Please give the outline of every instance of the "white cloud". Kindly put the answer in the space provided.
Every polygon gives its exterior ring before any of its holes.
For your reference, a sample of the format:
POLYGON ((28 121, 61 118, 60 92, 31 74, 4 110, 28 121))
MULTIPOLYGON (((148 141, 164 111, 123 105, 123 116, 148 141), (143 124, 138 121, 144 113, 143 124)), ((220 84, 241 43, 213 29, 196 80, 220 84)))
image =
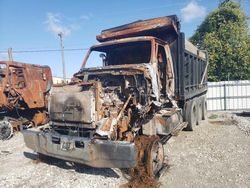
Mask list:
POLYGON ((206 8, 204 6, 198 5, 198 3, 194 0, 192 0, 192 1, 188 3, 185 7, 181 9, 181 15, 184 22, 188 22, 187 23, 192 21, 197 18, 204 17, 206 14, 206 8))
POLYGON ((71 31, 76 30, 80 28, 83 23, 83 21, 85 21, 89 20, 92 16, 92 14, 90 13, 86 15, 82 15, 77 18, 72 18, 63 16, 60 14, 51 13, 47 13, 45 24, 47 25, 47 30, 56 36, 60 33, 63 33, 64 36, 68 36, 73 32, 71 31))
POLYGON ((45 22, 47 26, 47 30, 57 36, 59 33, 63 33, 64 36, 67 36, 71 34, 73 28, 72 25, 68 25, 68 27, 66 24, 62 23, 62 16, 60 14, 48 13, 47 14, 47 18, 45 22))
POLYGON ((93 15, 90 11, 90 13, 80 15, 79 20, 82 21, 86 21, 90 20, 93 16, 93 15))
POLYGON ((80 20, 89 20, 90 18, 90 16, 88 15, 81 15, 80 18, 80 20))

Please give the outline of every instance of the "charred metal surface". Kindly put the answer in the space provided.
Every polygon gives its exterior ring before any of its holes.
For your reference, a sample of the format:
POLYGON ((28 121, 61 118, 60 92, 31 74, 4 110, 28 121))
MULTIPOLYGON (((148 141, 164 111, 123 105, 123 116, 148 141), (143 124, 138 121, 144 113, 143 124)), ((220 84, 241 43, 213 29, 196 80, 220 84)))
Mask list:
POLYGON ((52 85, 52 76, 50 68, 46 66, 42 66, 22 63, 18 62, 10 61, 0 61, 0 110, 1 112, 0 117, 1 121, 8 121, 12 126, 14 130, 19 131, 21 125, 32 125, 36 126, 47 122, 47 115, 45 111, 47 107, 47 96, 50 89, 52 85))
POLYGON ((97 36, 97 40, 101 42, 117 39, 132 37, 137 36, 154 36, 158 38, 161 38, 161 33, 167 34, 168 32, 169 36, 167 38, 165 37, 162 39, 171 39, 172 41, 172 36, 169 35, 173 35, 175 38, 177 34, 178 36, 178 27, 177 17, 175 16, 168 16, 164 17, 146 20, 140 20, 132 23, 109 29, 102 31, 102 33, 101 34, 97 36))

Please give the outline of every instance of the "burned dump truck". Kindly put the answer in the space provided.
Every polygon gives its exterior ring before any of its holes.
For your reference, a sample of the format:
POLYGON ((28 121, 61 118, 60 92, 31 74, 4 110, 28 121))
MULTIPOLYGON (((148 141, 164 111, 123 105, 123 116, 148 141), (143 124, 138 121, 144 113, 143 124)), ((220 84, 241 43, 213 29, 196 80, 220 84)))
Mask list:
POLYGON ((99 168, 110 167, 129 169, 139 167, 144 169, 148 175, 155 176, 163 166, 164 158, 163 144, 172 136, 182 129, 191 130, 206 116, 207 68, 207 56, 205 52, 198 49, 185 39, 184 33, 180 32, 180 24, 176 15, 139 21, 102 31, 97 39, 100 43, 91 47, 84 60, 80 71, 75 74, 70 84, 59 87, 55 87, 51 90, 49 100, 49 111, 50 119, 49 123, 41 127, 25 130, 23 134, 26 146, 43 156, 45 155, 80 163, 99 168), (90 67, 98 66, 94 68, 85 68, 88 63, 90 67), (96 61, 102 63, 97 66, 96 61))
POLYGON ((3 140, 7 139, 11 137, 14 131, 20 131, 20 129, 29 127, 30 126, 37 126, 43 124, 48 120, 46 111, 47 105, 47 97, 50 89, 52 85, 52 76, 50 68, 46 66, 41 66, 29 64, 22 63, 13 61, 0 61, 0 139, 3 140))

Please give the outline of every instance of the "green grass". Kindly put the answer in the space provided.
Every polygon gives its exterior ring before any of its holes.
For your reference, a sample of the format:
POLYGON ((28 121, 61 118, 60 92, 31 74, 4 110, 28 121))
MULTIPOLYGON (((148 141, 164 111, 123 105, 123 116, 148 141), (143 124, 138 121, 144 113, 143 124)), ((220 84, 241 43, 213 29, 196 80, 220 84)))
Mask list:
POLYGON ((212 114, 207 118, 211 119, 215 119, 218 118, 218 115, 216 114, 212 114))

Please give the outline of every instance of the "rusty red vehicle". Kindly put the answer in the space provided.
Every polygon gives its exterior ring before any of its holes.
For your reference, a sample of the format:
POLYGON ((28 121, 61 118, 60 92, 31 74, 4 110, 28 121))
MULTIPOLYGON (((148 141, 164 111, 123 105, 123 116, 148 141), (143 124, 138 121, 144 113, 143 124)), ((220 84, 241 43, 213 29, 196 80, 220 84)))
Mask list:
POLYGON ((48 102, 47 99, 48 94, 52 85, 52 74, 50 69, 48 66, 44 66, 29 64, 13 61, 0 61, 0 139, 4 140, 10 138, 14 131, 18 131, 24 128, 32 126, 37 126, 46 123, 48 119, 46 110, 48 102))

